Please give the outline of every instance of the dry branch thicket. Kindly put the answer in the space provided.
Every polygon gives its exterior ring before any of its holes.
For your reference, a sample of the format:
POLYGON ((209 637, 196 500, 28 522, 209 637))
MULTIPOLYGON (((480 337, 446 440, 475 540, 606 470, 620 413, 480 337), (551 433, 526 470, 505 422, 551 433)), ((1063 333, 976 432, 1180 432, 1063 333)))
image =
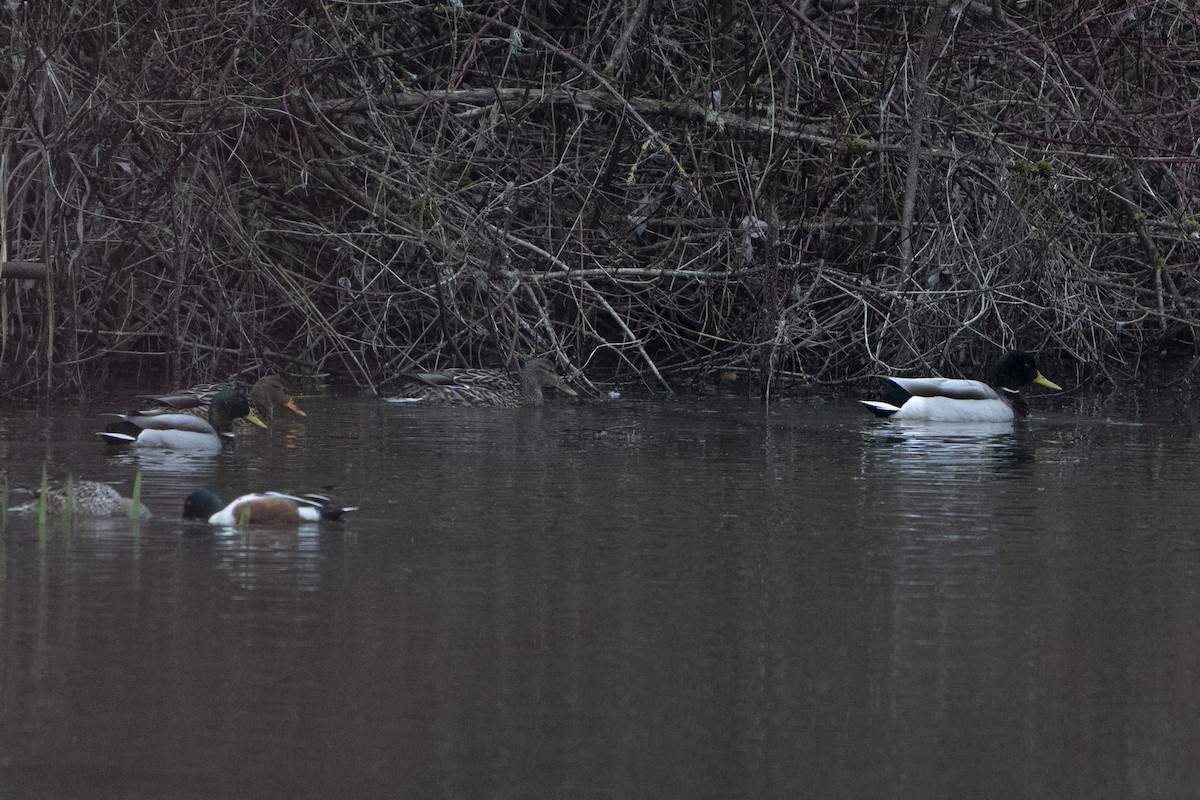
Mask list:
POLYGON ((738 371, 773 393, 798 382, 835 384, 890 368, 955 371, 990 360, 997 347, 1016 345, 1087 365, 1112 381, 1136 379, 1144 363, 1171 354, 1189 375, 1198 356, 1200 11, 1192 0, 927 2, 882 0, 544 0, 472 2, 65 0, 4 4, 0 82, 0 260, 48 263, 51 279, 0 281, 0 392, 67 392, 103 383, 114 365, 134 365, 174 384, 268 367, 296 374, 330 374, 373 388, 413 365, 510 365, 528 354, 549 355, 582 379, 682 386, 738 371))

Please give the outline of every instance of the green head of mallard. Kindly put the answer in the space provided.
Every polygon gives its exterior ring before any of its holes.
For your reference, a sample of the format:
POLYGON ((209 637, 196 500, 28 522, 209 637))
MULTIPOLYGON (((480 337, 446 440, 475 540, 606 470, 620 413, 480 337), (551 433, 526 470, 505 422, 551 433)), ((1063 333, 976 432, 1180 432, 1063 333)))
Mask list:
POLYGON ((1026 385, 1033 383, 1061 392, 1061 387, 1043 376, 1038 369, 1034 357, 1027 352, 1010 350, 1001 354, 993 369, 991 385, 995 387, 1015 391, 1026 385))
POLYGON ((266 425, 252 410, 246 396, 232 388, 226 388, 219 391, 212 399, 209 406, 209 422, 218 433, 231 433, 234 419, 244 419, 253 424, 265 429, 266 425))

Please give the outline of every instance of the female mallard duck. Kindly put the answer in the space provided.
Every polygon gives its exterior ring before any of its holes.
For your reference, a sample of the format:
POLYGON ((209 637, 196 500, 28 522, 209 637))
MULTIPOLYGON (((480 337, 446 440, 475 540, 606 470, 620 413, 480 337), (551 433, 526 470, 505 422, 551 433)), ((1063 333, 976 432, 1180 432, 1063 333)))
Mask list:
MULTIPOLYGON (((74 514, 81 517, 121 517, 130 518, 136 515, 130 512, 134 504, 132 499, 122 496, 115 488, 105 483, 81 480, 68 484, 48 487, 44 494, 47 513, 54 515, 74 514)), ((36 511, 39 502, 36 498, 30 501, 9 509, 14 512, 36 511)), ((143 521, 152 515, 143 504, 138 503, 136 516, 143 521)), ((35 496, 41 494, 41 490, 33 490, 35 496)))
POLYGON ((142 447, 161 448, 184 452, 217 451, 222 448, 222 437, 233 437, 232 427, 234 419, 244 419, 260 427, 267 427, 251 410, 247 398, 233 388, 226 388, 217 392, 209 404, 207 420, 185 413, 153 412, 133 412, 118 415, 121 421, 110 424, 106 431, 96 434, 112 444, 130 444, 142 447))
POLYGON ((332 498, 327 495, 316 493, 294 495, 277 492, 254 493, 240 496, 227 505, 212 490, 202 489, 194 492, 186 498, 183 509, 183 517, 202 519, 213 525, 234 526, 244 524, 283 526, 323 520, 338 520, 346 513, 358 510, 354 507, 342 507, 332 498))
POLYGON ((886 388, 882 401, 860 401, 876 415, 894 420, 945 422, 1004 422, 1028 414, 1028 408, 1019 391, 1020 387, 1033 383, 1058 391, 1062 388, 1040 374, 1032 355, 1018 351, 1006 351, 997 360, 989 383, 973 380, 937 378, 885 378, 892 383, 886 388))
MULTIPOLYGON (((258 417, 273 421, 278 408, 285 408, 300 416, 306 416, 305 412, 299 408, 280 376, 272 374, 260 378, 251 388, 247 396, 253 413, 258 417)), ((204 384, 163 395, 143 395, 139 398, 151 402, 151 410, 183 412, 204 418, 208 416, 208 407, 214 396, 224 387, 216 384, 204 384)), ((240 419, 235 421, 235 432, 244 432, 250 429, 249 423, 240 419)))
POLYGON ((481 369, 446 369, 436 372, 406 373, 400 396, 385 398, 390 403, 434 402, 462 406, 482 406, 513 407, 525 405, 540 405, 544 402, 543 388, 552 387, 572 397, 577 396, 576 392, 565 384, 563 377, 555 371, 551 362, 543 358, 533 358, 525 363, 516 380, 499 370, 481 369))

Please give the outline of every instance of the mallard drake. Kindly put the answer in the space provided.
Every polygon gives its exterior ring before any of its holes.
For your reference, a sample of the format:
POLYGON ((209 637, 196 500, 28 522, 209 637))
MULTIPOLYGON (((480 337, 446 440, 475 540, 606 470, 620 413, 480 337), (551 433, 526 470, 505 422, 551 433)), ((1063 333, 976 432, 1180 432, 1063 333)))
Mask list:
POLYGON ((133 412, 118 415, 122 420, 111 424, 106 431, 96 433, 108 443, 168 449, 183 452, 216 451, 222 448, 222 436, 233 436, 232 426, 235 419, 244 419, 260 427, 267 427, 251 410, 247 398, 235 389, 225 388, 216 393, 209 404, 207 421, 187 413, 133 412))
MULTIPOLYGON (((307 415, 298 406, 279 375, 270 374, 259 379, 251 388, 247 396, 253 413, 261 419, 274 420, 277 409, 285 408, 302 417, 307 415)), ((139 399, 149 401, 151 410, 183 412, 204 418, 208 416, 208 405, 216 394, 228 386, 217 384, 204 384, 162 395, 140 395, 139 399)), ((235 421, 235 433, 251 429, 249 423, 240 419, 235 421)))
POLYGON ((307 493, 295 495, 278 492, 253 493, 241 496, 226 505, 216 493, 206 488, 194 492, 186 498, 183 509, 183 517, 201 519, 215 525, 234 526, 242 524, 281 526, 326 520, 339 520, 344 514, 357 510, 356 507, 342 507, 330 496, 318 493, 307 493))
POLYGON ((563 377, 556 372, 551 362, 543 358, 532 358, 525 363, 516 379, 498 370, 486 369, 446 369, 436 372, 405 373, 399 396, 384 398, 391 403, 433 402, 463 406, 482 406, 513 407, 525 405, 541 405, 544 401, 543 388, 551 387, 573 397, 578 393, 565 384, 563 377))
MULTIPOLYGON (((80 480, 67 485, 57 485, 46 489, 45 496, 47 512, 52 515, 61 515, 70 512, 82 517, 130 517, 133 500, 122 495, 107 483, 80 480)), ((37 511, 38 498, 9 509, 14 512, 37 511)), ((152 513, 139 502, 137 515, 139 519, 148 519, 152 513)), ((33 494, 39 495, 41 490, 33 490, 33 494)))
POLYGON ((989 383, 975 380, 936 378, 907 378, 885 377, 890 383, 880 400, 860 401, 877 416, 898 420, 945 422, 1004 422, 1028 414, 1028 407, 1019 391, 1020 387, 1033 383, 1058 391, 1062 388, 1043 376, 1038 370, 1033 355, 1020 351, 1006 351, 997 359, 989 383))

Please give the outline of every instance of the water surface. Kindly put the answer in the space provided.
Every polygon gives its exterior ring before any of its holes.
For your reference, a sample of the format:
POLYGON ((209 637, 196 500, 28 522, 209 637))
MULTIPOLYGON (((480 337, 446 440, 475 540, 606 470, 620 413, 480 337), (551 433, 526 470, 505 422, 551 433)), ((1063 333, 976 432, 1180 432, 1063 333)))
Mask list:
POLYGON ((36 483, 41 471, 126 482, 139 467, 154 519, 137 526, 118 519, 39 531, 31 520, 10 515, 0 538, 0 797, 268 797, 1111 798, 1191 796, 1200 776, 1191 747, 1200 739, 1200 553, 1197 536, 1200 441, 1190 420, 1150 413, 1115 420, 1049 412, 1017 426, 904 427, 878 422, 847 400, 761 404, 737 401, 612 403, 509 410, 395 407, 360 398, 316 397, 303 399, 308 419, 291 418, 215 457, 111 453, 90 436, 104 420, 74 406, 0 411, 0 448, 12 481, 36 483), (177 518, 185 494, 205 485, 228 497, 251 489, 332 485, 359 510, 344 522, 284 531, 217 531, 177 518))

